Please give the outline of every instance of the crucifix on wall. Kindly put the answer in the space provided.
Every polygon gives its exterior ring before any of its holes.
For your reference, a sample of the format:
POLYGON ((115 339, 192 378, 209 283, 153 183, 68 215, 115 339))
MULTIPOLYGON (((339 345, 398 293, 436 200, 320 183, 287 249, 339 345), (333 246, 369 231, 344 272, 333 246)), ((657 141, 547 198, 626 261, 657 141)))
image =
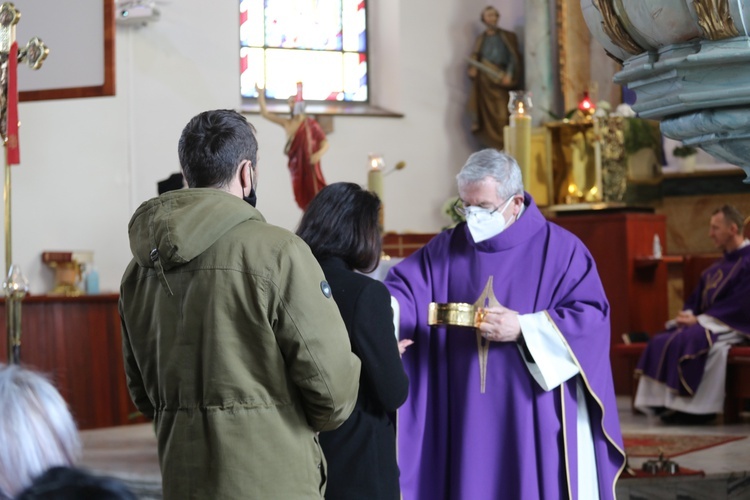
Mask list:
POLYGON ((5 280, 2 285, 6 295, 6 318, 8 341, 8 356, 10 363, 20 363, 21 302, 28 290, 28 283, 18 267, 12 264, 11 213, 11 165, 20 163, 20 155, 18 137, 18 107, 17 62, 25 62, 33 69, 38 69, 48 54, 48 50, 44 43, 37 37, 32 38, 25 46, 19 49, 16 39, 16 27, 21 15, 12 2, 5 2, 0 7, 0 126, 5 152, 4 174, 5 227, 5 280))

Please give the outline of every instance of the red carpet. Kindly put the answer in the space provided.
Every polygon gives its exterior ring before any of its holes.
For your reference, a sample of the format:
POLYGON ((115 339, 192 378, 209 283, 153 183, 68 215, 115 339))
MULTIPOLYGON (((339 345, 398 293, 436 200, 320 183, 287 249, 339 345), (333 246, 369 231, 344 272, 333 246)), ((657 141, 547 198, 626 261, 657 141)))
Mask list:
POLYGON ((627 434, 623 436, 626 454, 631 457, 658 457, 661 452, 665 457, 670 458, 737 440, 746 438, 743 436, 697 435, 674 435, 652 434, 627 434))

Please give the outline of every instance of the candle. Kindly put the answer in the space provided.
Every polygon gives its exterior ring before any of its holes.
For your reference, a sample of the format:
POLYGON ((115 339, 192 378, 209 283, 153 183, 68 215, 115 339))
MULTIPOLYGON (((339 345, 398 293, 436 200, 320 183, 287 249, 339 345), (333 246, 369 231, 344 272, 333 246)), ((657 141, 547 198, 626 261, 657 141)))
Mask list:
POLYGON ((368 173, 368 189, 378 195, 382 203, 383 199, 383 157, 375 154, 370 154, 368 159, 370 167, 368 173))
POLYGON ((531 174, 531 116, 519 113, 510 117, 511 126, 514 130, 511 136, 515 138, 513 149, 513 154, 520 167, 527 189, 530 184, 531 174))
POLYGON ((508 135, 511 139, 512 145, 512 154, 518 163, 520 168, 526 189, 529 190, 531 183, 531 118, 530 113, 532 105, 529 91, 511 91, 509 103, 508 107, 511 114, 510 119, 510 128, 512 129, 508 135))
POLYGON ((381 231, 384 229, 384 209, 383 211, 384 202, 383 169, 384 161, 382 155, 374 154, 369 154, 368 159, 369 169, 367 182, 368 190, 376 194, 381 201, 381 205, 379 213, 379 224, 381 231))

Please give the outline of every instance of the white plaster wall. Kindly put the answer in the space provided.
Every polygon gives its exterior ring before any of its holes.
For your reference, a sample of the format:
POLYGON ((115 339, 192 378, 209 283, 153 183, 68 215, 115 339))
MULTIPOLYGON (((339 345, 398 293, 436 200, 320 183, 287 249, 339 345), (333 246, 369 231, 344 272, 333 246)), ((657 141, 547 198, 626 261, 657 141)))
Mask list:
MULTIPOLYGON (((123 271, 130 258, 126 223, 139 204, 156 194, 156 183, 179 169, 175 146, 182 128, 193 115, 211 108, 239 108, 238 2, 223 0, 209 3, 197 0, 161 3, 162 19, 141 29, 117 27, 117 94, 113 97, 34 102, 20 104, 22 164, 12 170, 12 223, 13 261, 20 264, 30 280, 32 293, 41 294, 52 288, 52 272, 41 263, 40 254, 46 250, 93 250, 103 291, 116 291, 123 271)), ((365 184, 367 153, 382 152, 389 166, 403 160, 408 168, 385 178, 385 226, 390 231, 436 232, 447 223, 439 210, 444 201, 455 193, 454 177, 469 154, 478 147, 469 136, 464 112, 468 89, 464 60, 480 30, 479 15, 486 0, 383 0, 370 2, 371 64, 382 74, 381 88, 373 90, 377 101, 403 114, 403 118, 369 118, 336 117, 328 154, 323 158, 323 169, 327 182, 348 181, 365 184)), ((301 214, 294 201, 283 149, 284 130, 254 114, 247 116, 257 126, 260 145, 258 207, 270 222, 294 230, 301 214)), ((516 31, 523 41, 523 2, 491 2, 502 12, 501 26, 516 31)))

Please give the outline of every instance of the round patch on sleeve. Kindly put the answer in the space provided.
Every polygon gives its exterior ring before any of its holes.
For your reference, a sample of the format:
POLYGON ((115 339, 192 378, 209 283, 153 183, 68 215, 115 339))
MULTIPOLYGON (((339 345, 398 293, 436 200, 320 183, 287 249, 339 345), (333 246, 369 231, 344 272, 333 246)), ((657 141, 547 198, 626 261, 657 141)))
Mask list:
POLYGON ((324 280, 325 281, 321 281, 320 286, 322 292, 326 298, 331 298, 331 288, 329 284, 324 280))

